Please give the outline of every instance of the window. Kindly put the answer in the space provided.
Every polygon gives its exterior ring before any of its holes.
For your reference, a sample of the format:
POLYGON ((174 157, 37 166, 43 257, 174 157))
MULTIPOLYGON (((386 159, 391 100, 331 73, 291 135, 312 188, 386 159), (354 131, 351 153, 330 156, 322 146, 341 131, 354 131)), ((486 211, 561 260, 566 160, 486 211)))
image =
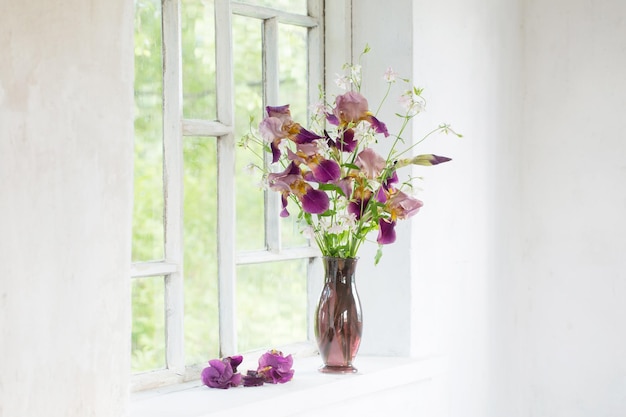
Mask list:
POLYGON ((133 235, 132 298, 133 302, 132 361, 136 389, 195 378, 208 359, 235 353, 304 341, 309 337, 307 322, 315 297, 307 278, 318 267, 317 250, 301 237, 293 218, 280 219, 278 195, 265 193, 245 170, 253 153, 237 146, 237 141, 249 128, 251 114, 257 123, 262 118, 264 105, 291 104, 294 118, 305 119, 309 101, 317 98, 318 85, 322 83, 321 0, 285 0, 233 2, 222 0, 135 0, 135 197, 133 235))

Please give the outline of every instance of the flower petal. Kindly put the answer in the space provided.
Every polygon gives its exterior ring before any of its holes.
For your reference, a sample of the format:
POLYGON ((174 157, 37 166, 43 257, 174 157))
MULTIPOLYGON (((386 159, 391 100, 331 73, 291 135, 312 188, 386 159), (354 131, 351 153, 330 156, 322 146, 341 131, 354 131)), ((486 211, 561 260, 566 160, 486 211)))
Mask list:
POLYGON ((376 133, 381 133, 386 137, 390 136, 389 135, 386 125, 381 121, 380 121, 375 117, 372 115, 370 115, 366 118, 374 129, 376 133))
POLYGON ((377 242, 382 245, 394 243, 396 239, 395 226, 396 222, 394 221, 389 222, 382 218, 379 221, 379 233, 377 238, 377 242))
POLYGON ((329 199, 327 195, 324 191, 317 190, 309 186, 310 187, 305 194, 300 197, 300 201, 302 202, 302 207, 304 211, 313 214, 319 214, 323 213, 328 209, 329 205, 329 199))
POLYGON ((358 154, 355 163, 361 170, 367 178, 372 179, 377 178, 385 167, 386 166, 386 162, 384 158, 376 153, 372 148, 366 148, 358 154))
POLYGON ((366 98, 356 91, 349 91, 336 97, 335 102, 335 107, 333 110, 334 115, 343 123, 353 123, 363 119, 366 117, 368 110, 368 102, 366 98))
POLYGON ((342 137, 337 139, 337 146, 341 151, 346 152, 353 152, 356 148, 358 142, 355 138, 355 134, 353 129, 348 129, 344 131, 342 137))
POLYGON ((332 182, 340 178, 341 172, 339 164, 336 161, 327 159, 328 160, 323 160, 317 164, 313 164, 309 165, 315 177, 316 181, 323 183, 327 183, 332 182))
POLYGON ((293 359, 291 355, 284 357, 281 351, 272 350, 262 355, 259 361, 259 365, 257 370, 258 374, 262 376, 267 383, 284 383, 289 381, 293 378, 294 372, 292 368, 293 363, 293 359))
POLYGON ((294 141, 299 144, 305 143, 309 143, 317 139, 320 139, 324 137, 320 136, 316 133, 303 128, 300 128, 299 132, 296 135, 294 141))
POLYGON ((329 123, 333 125, 338 126, 340 122, 338 118, 338 117, 331 113, 327 113, 326 115, 326 119, 328 122, 329 123))

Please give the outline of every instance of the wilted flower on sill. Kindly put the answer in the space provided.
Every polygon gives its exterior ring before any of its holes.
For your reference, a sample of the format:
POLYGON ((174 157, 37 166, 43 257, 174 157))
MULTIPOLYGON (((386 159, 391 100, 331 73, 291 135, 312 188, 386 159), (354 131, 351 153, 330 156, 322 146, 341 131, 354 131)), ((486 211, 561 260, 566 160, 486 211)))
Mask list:
POLYGON ((271 350, 260 357, 259 362, 259 366, 257 370, 258 374, 262 376, 265 382, 276 384, 277 383, 284 383, 289 381, 293 378, 294 372, 292 368, 293 360, 291 355, 284 357, 282 352, 275 350, 271 350))
POLYGON ((257 371, 249 370, 248 370, 246 375, 242 377, 243 381, 243 386, 245 387, 260 386, 264 384, 264 379, 257 371))
POLYGON ((241 363, 244 357, 240 356, 233 356, 220 359, 214 359, 209 361, 210 366, 204 369, 201 374, 201 378, 204 384, 212 388, 216 388, 225 389, 238 386, 241 382, 241 375, 237 372, 237 368, 241 363))

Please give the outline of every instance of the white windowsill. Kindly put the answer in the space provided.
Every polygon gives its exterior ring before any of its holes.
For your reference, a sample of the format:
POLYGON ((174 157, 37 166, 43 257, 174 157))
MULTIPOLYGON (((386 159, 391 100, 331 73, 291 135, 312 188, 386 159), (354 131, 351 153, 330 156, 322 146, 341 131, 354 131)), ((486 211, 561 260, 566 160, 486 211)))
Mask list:
MULTIPOLYGON (((358 357, 354 364, 360 371, 355 374, 344 375, 322 374, 317 370, 322 362, 318 356, 294 359, 294 379, 286 384, 266 384, 260 387, 238 387, 225 390, 211 389, 196 381, 171 387, 135 393, 132 396, 130 417, 178 417, 263 416, 284 417, 312 413, 316 410, 362 397, 375 395, 392 389, 430 380, 445 371, 445 360, 441 357, 430 357, 421 359, 393 357, 358 357)), ((244 374, 246 369, 239 369, 244 374)))

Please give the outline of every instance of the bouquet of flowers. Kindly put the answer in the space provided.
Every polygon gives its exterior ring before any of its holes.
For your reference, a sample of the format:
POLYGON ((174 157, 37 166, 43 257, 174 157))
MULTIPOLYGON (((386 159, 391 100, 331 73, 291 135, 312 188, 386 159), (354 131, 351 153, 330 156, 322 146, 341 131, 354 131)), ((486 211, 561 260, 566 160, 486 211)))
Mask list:
POLYGON ((400 181, 398 169, 411 165, 431 166, 450 161, 447 157, 430 154, 412 155, 415 147, 435 133, 451 133, 461 137, 446 124, 442 124, 403 150, 397 148, 406 143, 402 135, 411 120, 424 110, 426 101, 422 95, 423 90, 412 86, 404 91, 398 99, 404 111, 395 114, 402 120, 399 132, 390 134, 385 123, 377 118, 377 114, 388 97, 393 84, 398 80, 408 83, 408 79, 402 79, 389 67, 384 75, 387 91, 376 112, 371 111, 367 100, 361 93, 361 65, 344 65, 346 74, 338 77, 337 84, 349 91, 335 97, 332 104, 323 99, 313 107, 310 126, 306 128, 292 119, 289 105, 266 107, 267 114, 258 127, 258 132, 246 135, 239 144, 249 148, 251 140, 260 145, 270 158, 259 155, 261 162, 253 167, 262 170, 264 183, 269 189, 280 193, 282 204, 281 216, 285 217, 295 210, 306 235, 315 240, 322 254, 330 257, 355 258, 361 245, 372 231, 378 231, 376 241, 379 247, 375 262, 379 260, 382 253, 382 245, 392 244, 396 240, 395 228, 398 221, 410 218, 418 212, 424 203, 412 195, 413 177, 400 181), (392 141, 386 157, 381 155, 373 148, 380 140, 392 141), (272 163, 264 163, 268 158, 272 163))

